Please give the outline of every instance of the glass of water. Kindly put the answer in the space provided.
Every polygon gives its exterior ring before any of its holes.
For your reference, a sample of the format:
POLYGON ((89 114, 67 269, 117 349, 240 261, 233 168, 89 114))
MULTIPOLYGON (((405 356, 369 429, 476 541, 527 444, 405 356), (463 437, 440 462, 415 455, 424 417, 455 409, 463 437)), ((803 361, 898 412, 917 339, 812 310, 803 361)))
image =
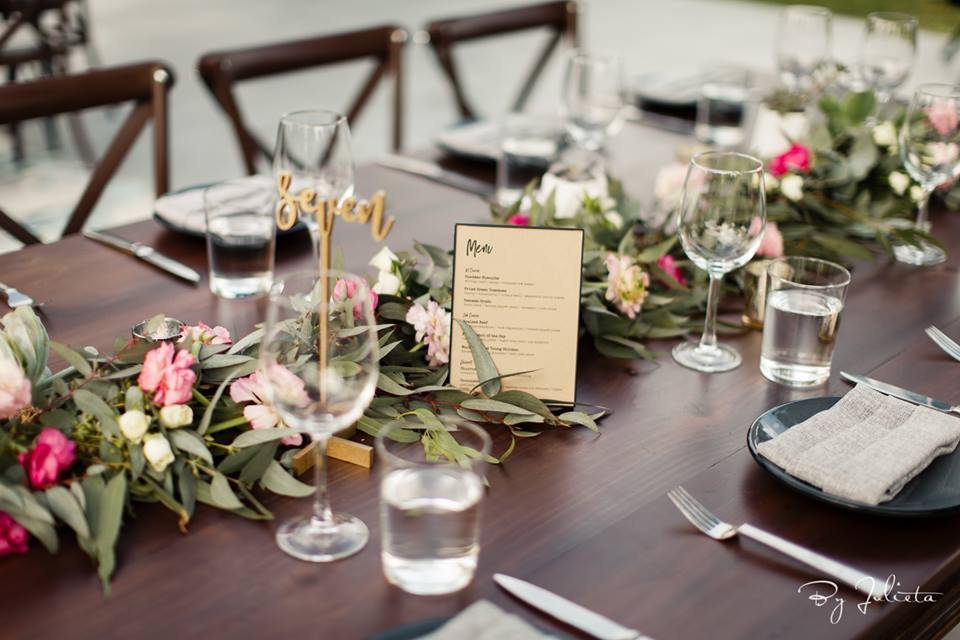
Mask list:
POLYGON ((875 12, 868 14, 865 23, 864 39, 861 47, 859 59, 859 69, 863 80, 875 90, 878 102, 877 113, 881 114, 893 91, 905 82, 913 65, 916 49, 918 22, 916 18, 907 14, 892 12, 875 12))
POLYGON ((561 108, 568 133, 577 144, 590 151, 598 151, 603 148, 608 134, 618 124, 623 104, 621 66, 618 56, 610 53, 587 53, 583 51, 574 51, 568 60, 562 87, 561 108))
POLYGON ((276 228, 274 220, 275 192, 269 179, 245 178, 212 185, 203 193, 206 222, 207 249, 210 275, 210 289, 215 295, 230 299, 241 298, 269 292, 273 279, 276 228))
POLYGON ((771 262, 767 269, 768 286, 764 324, 760 368, 763 375, 772 381, 794 387, 816 386, 825 383, 829 377, 840 317, 851 275, 847 269, 837 263, 810 257, 781 257, 771 262))
POLYGON ((695 135, 701 142, 727 148, 739 147, 744 140, 745 134, 744 125, 751 80, 750 73, 744 69, 733 67, 723 67, 709 70, 704 77, 697 103, 695 135))
POLYGON ((784 8, 780 16, 777 38, 777 64, 782 81, 792 90, 807 90, 812 84, 814 75, 819 67, 830 60, 832 43, 832 12, 824 7, 806 5, 791 5, 784 8))
POLYGON ((423 424, 400 420, 384 426, 375 443, 381 467, 381 496, 380 500, 383 568, 387 580, 407 592, 419 595, 435 595, 455 592, 469 584, 476 570, 479 552, 480 508, 484 492, 484 467, 491 448, 491 440, 485 430, 470 422, 462 421, 424 429, 423 424), (453 456, 442 452, 452 450, 456 452, 453 456))
POLYGON ((557 155, 560 133, 557 124, 552 119, 519 113, 511 113, 501 120, 496 182, 496 202, 505 207, 513 205, 521 196, 525 188, 530 182, 539 178, 557 155))

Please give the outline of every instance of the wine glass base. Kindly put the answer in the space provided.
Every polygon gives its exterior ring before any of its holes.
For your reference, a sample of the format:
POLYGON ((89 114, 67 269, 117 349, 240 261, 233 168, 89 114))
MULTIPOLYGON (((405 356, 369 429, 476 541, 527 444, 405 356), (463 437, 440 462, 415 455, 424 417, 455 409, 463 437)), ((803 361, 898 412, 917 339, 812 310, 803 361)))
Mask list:
POLYGON ((326 527, 311 517, 298 517, 284 523, 276 533, 276 544, 287 554, 301 560, 312 562, 330 562, 353 555, 363 549, 369 539, 369 531, 364 522, 348 514, 336 513, 333 517, 333 527, 326 527))
POLYGON ((729 371, 738 367, 742 361, 740 354, 729 346, 718 344, 712 348, 703 348, 697 343, 685 342, 675 346, 672 351, 673 359, 684 367, 698 371, 708 373, 729 371))
POLYGON ((933 266, 943 263, 946 259, 946 255, 944 251, 938 247, 926 242, 921 242, 920 246, 909 245, 905 244, 898 244, 893 247, 894 255, 898 262, 916 266, 933 266))

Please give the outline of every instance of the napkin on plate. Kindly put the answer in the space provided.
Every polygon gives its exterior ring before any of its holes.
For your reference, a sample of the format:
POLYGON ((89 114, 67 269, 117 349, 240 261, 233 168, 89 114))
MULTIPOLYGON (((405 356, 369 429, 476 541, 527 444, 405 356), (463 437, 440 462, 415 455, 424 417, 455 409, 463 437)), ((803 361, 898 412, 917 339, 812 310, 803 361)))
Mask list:
POLYGON ((822 489, 826 493, 872 505, 891 500, 912 479, 920 473, 938 456, 954 451, 960 441, 960 420, 938 411, 908 403, 879 393, 863 386, 857 386, 830 408, 789 429, 780 435, 758 446, 759 453, 792 475, 822 489))
MULTIPOLYGON (((154 208, 155 214, 165 222, 180 230, 201 235, 206 233, 206 222, 204 208, 204 195, 205 187, 195 187, 176 192, 166 194, 155 201, 154 208)), ((235 181, 260 185, 265 189, 273 189, 273 181, 269 176, 259 175, 240 177, 235 181)))
POLYGON ((468 638, 472 640, 499 640, 507 638, 514 640, 544 640, 550 637, 542 633, 516 615, 509 614, 487 600, 479 600, 464 610, 437 630, 421 638, 420 640, 462 640, 468 638))

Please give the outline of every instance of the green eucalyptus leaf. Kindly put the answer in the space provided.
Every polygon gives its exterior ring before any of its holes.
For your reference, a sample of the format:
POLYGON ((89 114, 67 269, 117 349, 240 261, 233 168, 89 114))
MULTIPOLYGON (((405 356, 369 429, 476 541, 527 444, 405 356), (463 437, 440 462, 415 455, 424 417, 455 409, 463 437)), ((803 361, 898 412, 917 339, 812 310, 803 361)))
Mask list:
POLYGON ((294 497, 305 497, 313 494, 316 488, 299 481, 286 471, 280 464, 272 460, 260 480, 261 484, 267 489, 276 494, 294 497))
POLYGON ((85 378, 89 378, 92 373, 92 369, 85 355, 81 352, 61 343, 54 341, 49 341, 49 348, 59 355, 71 366, 85 378))
POLYGON ((209 464, 213 464, 213 457, 202 438, 195 433, 188 429, 176 429, 174 430, 168 430, 167 435, 176 448, 181 451, 191 454, 203 460, 209 464))
POLYGON ((210 498, 215 506, 224 509, 229 510, 242 509, 243 505, 233 492, 226 477, 222 474, 218 472, 213 473, 210 488, 210 498))
POLYGON ((558 416, 560 420, 570 423, 578 424, 586 427, 595 432, 599 433, 599 429, 594 420, 588 414, 577 411, 564 412, 558 416))
POLYGON ((525 415, 532 415, 534 412, 519 406, 496 400, 476 398, 462 402, 461 406, 467 409, 478 411, 492 412, 525 415))
POLYGON ((489 396, 494 396, 501 391, 500 374, 493 360, 481 339, 467 322, 457 319, 457 322, 461 328, 468 343, 472 355, 477 376, 480 381, 487 381, 482 386, 483 393, 489 396))
POLYGON ((74 391, 73 397, 74 402, 81 411, 95 418, 99 421, 101 428, 106 435, 116 437, 120 436, 120 431, 115 412, 104 400, 87 389, 82 388, 74 391))

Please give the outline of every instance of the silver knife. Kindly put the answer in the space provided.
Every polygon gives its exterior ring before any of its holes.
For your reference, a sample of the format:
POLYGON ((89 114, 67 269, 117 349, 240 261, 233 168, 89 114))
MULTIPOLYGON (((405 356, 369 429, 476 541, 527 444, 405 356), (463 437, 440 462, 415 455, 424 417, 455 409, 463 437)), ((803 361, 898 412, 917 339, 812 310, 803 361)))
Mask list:
POLYGON ((195 270, 181 263, 158 252, 150 246, 137 242, 131 242, 117 236, 108 233, 86 230, 82 232, 85 237, 128 253, 162 270, 195 284, 199 282, 201 277, 195 270))
POLYGON ((380 166, 416 175, 450 187, 471 193, 486 198, 492 197, 495 188, 487 183, 443 168, 433 163, 419 159, 391 154, 380 158, 377 162, 380 166))
POLYGON ((916 404, 947 413, 953 412, 960 413, 960 407, 922 394, 864 376, 841 371, 841 376, 851 382, 865 385, 885 394, 916 404))
POLYGON ((516 597, 561 621, 577 628, 601 640, 653 640, 637 631, 623 626, 603 616, 540 587, 519 579, 499 573, 493 575, 495 583, 516 597))

